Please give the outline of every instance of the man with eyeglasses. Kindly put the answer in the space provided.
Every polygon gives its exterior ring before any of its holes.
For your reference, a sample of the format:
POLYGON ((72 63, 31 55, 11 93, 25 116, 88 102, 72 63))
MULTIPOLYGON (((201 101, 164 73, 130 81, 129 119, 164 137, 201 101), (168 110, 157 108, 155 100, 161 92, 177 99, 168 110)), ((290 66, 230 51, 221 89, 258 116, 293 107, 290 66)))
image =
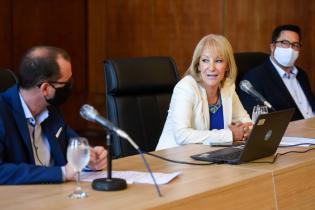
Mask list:
MULTIPOLYGON (((74 180, 75 172, 72 166, 67 162, 66 157, 68 139, 77 135, 72 129, 65 124, 63 117, 60 111, 57 107, 66 101, 70 95, 73 82, 72 77, 71 62, 68 53, 59 48, 46 46, 38 46, 29 50, 23 58, 19 68, 19 83, 0 94, 0 184, 24 184, 47 183, 60 183, 64 181, 74 180)), ((90 157, 89 168, 97 170, 104 169, 106 165, 106 150, 102 147, 90 148, 90 157)))
MULTIPOLYGON (((268 102, 277 110, 281 110, 294 107, 296 109, 292 120, 306 119, 314 116, 315 106, 315 99, 311 89, 307 75, 302 69, 294 65, 299 55, 301 48, 301 35, 300 28, 295 25, 282 25, 275 28, 272 33, 272 43, 270 44, 271 54, 269 59, 261 65, 250 70, 243 76, 242 80, 248 80, 259 93, 263 95, 268 102)), ((239 94, 242 103, 249 114, 251 114, 254 106, 258 104, 256 100, 241 90, 239 94)))

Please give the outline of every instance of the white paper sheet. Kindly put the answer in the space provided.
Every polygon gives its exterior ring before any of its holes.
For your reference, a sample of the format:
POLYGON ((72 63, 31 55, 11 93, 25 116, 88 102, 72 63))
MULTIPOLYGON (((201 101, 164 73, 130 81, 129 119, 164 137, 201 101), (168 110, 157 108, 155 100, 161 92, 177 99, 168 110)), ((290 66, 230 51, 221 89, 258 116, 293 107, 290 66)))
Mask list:
MULTIPOLYGON (((149 173, 145 172, 131 171, 113 171, 112 173, 112 177, 114 178, 118 178, 125 179, 128 184, 138 183, 149 184, 154 184, 154 183, 149 173)), ((181 172, 165 173, 160 173, 154 172, 153 174, 156 181, 159 185, 168 183, 172 180, 177 176, 181 174, 181 172)), ((107 176, 107 171, 99 171, 97 172, 82 172, 81 175, 81 181, 90 182, 91 182, 95 179, 100 178, 106 178, 107 176)))
POLYGON ((280 144, 280 146, 288 146, 300 144, 305 143, 305 144, 299 146, 301 146, 306 147, 310 145, 311 144, 315 144, 315 139, 313 138, 309 138, 293 137, 288 137, 284 136, 281 141, 280 144))

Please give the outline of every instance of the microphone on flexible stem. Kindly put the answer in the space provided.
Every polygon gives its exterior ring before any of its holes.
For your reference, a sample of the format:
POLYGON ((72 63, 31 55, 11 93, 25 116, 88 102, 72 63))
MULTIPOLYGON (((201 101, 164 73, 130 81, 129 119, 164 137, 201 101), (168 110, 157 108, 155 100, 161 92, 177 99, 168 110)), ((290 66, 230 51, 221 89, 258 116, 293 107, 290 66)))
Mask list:
MULTIPOLYGON (((92 183, 92 188, 99 191, 111 191, 122 190, 127 188, 127 184, 125 180, 124 179, 116 178, 112 178, 112 162, 111 141, 110 136, 108 133, 106 136, 106 144, 108 152, 107 155, 107 176, 106 178, 94 179, 92 183)), ((80 109, 80 115, 85 119, 89 121, 96 122, 109 130, 114 132, 118 130, 111 123, 101 116, 99 114, 92 106, 85 104, 80 109)))
MULTIPOLYGON (((150 167, 138 145, 130 138, 128 134, 114 125, 106 119, 100 115, 96 109, 90 105, 86 104, 80 108, 80 115, 85 119, 89 121, 95 122, 99 124, 103 127, 110 131, 127 140, 139 153, 144 162, 145 165, 155 185, 158 194, 161 198, 162 195, 151 170, 150 167)), ((109 135, 107 135, 107 147, 108 151, 107 156, 107 178, 97 179, 93 180, 92 185, 93 189, 97 190, 108 191, 119 190, 126 189, 127 185, 125 180, 116 178, 112 178, 112 166, 111 161, 112 163, 111 150, 111 143, 109 135)))
POLYGON ((242 80, 239 85, 239 86, 241 89, 242 90, 253 97, 261 103, 263 104, 273 111, 276 111, 272 106, 260 93, 255 90, 251 83, 247 80, 242 80))
POLYGON ((115 133, 119 136, 125 139, 137 150, 139 150, 139 146, 128 136, 128 134, 114 125, 109 121, 100 115, 96 109, 90 105, 86 104, 80 108, 80 115, 85 119, 89 121, 98 123, 99 124, 109 130, 115 133))

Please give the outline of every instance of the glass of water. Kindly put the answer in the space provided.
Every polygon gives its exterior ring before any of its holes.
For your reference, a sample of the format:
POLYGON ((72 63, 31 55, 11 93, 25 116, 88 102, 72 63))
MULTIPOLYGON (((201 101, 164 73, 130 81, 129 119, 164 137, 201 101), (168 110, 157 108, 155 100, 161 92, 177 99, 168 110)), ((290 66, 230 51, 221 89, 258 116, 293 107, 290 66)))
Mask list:
POLYGON ((71 198, 75 198, 79 199, 87 197, 87 193, 83 191, 82 190, 80 183, 80 173, 83 168, 88 164, 90 156, 90 151, 88 141, 86 138, 82 137, 74 137, 69 139, 69 143, 67 149, 67 159, 70 164, 74 169, 76 173, 76 187, 74 191, 68 196, 71 198))
POLYGON ((259 115, 268 113, 268 107, 263 105, 257 105, 255 106, 254 106, 252 114, 252 121, 255 123, 257 119, 259 116, 259 115))

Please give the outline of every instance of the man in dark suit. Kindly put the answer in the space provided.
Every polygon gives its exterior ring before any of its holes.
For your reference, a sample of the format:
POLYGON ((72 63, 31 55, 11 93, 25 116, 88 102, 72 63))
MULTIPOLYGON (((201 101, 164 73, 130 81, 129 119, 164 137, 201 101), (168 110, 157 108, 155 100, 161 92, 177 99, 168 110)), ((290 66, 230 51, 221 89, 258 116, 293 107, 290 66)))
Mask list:
MULTIPOLYGON (((301 37, 300 28, 295 25, 282 25, 275 28, 272 34, 272 42, 270 46, 271 50, 271 56, 265 63, 249 71, 243 76, 242 80, 248 80, 258 92, 262 94, 269 103, 277 110, 281 110, 294 107, 296 109, 292 120, 296 120, 310 118, 314 116, 315 106, 315 99, 310 86, 307 75, 302 69, 295 66, 294 64, 299 54, 301 47, 301 37)), ((242 104, 249 114, 251 114, 254 106, 258 104, 256 100, 241 90, 239 94, 242 104)))
MULTIPOLYGON (((52 47, 40 46, 32 48, 23 58, 19 70, 19 83, 0 94, 0 184, 22 184, 45 183, 58 183, 74 179, 75 172, 71 165, 66 161, 66 152, 69 137, 78 136, 74 131, 65 124, 63 117, 57 106, 65 102, 71 92, 72 82, 72 73, 70 59, 69 55, 63 50, 58 48, 52 47)), ((102 147, 90 148, 90 159, 89 166, 93 169, 103 169, 106 165, 106 150, 102 147)))

